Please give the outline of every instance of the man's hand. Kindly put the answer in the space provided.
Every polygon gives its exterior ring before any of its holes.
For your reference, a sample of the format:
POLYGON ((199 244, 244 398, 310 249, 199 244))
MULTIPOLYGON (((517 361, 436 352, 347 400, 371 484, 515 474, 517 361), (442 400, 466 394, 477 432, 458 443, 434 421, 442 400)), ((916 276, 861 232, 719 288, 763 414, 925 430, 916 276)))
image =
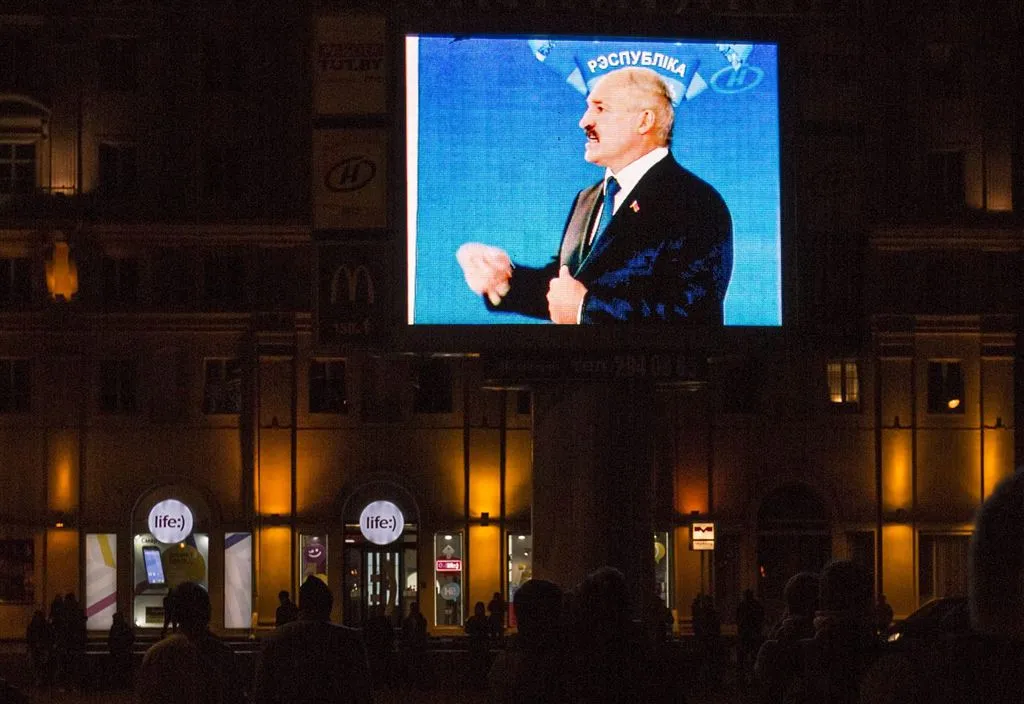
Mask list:
POLYGON ((559 277, 550 281, 547 297, 550 317, 553 322, 559 324, 577 324, 581 305, 588 288, 571 276, 567 266, 562 266, 559 271, 559 277))
POLYGON ((487 295, 492 305, 498 305, 503 297, 510 289, 509 281, 512 274, 512 264, 508 255, 503 249, 479 243, 466 243, 459 248, 456 255, 470 290, 479 295, 487 295))

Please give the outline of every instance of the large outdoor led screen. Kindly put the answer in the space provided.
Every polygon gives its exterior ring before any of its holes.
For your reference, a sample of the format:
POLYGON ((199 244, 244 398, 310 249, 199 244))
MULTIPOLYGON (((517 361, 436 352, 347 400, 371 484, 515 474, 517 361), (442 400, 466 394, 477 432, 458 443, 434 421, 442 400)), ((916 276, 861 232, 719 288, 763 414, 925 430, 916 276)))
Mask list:
POLYGON ((405 46, 408 275, 407 322, 414 325, 599 324, 664 322, 677 325, 779 326, 782 322, 777 44, 629 38, 406 35, 405 46))

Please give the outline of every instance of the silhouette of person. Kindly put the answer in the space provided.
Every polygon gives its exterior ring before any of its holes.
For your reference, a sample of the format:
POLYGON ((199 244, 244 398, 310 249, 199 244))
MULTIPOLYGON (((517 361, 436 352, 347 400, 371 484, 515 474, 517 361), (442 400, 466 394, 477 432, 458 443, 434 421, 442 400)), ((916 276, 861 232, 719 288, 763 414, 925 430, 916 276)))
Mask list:
POLYGON ((161 629, 160 638, 165 638, 168 634, 177 632, 178 626, 174 611, 174 592, 172 588, 162 600, 164 616, 164 621, 161 629))
POLYGON ((929 648, 918 648, 882 659, 866 680, 862 700, 866 704, 1006 704, 1021 702, 1024 689, 1024 473, 1019 469, 999 483, 976 514, 969 558, 969 584, 968 595, 972 632, 940 640, 929 648))
POLYGON ((68 657, 68 625, 66 615, 65 603, 62 596, 56 595, 50 605, 49 620, 53 632, 54 642, 53 667, 53 677, 59 688, 63 688, 67 679, 68 657))
POLYGON ((631 702, 662 702, 672 693, 664 673, 642 628, 635 620, 624 575, 614 567, 602 567, 588 575, 576 588, 569 635, 568 664, 571 680, 567 690, 569 701, 592 704, 625 704, 631 702))
POLYGON ((505 622, 506 604, 500 592, 494 592, 492 598, 487 606, 491 635, 496 641, 501 639, 504 635, 505 631, 505 622))
POLYGON ((107 640, 111 661, 111 684, 117 688, 125 688, 129 683, 132 667, 132 651, 135 639, 135 632, 119 610, 114 613, 107 640))
POLYGON ((879 594, 877 602, 875 606, 875 618, 876 630, 879 635, 885 634, 893 620, 893 610, 891 606, 887 601, 885 594, 879 594))
POLYGON ((69 592, 64 596, 64 617, 66 650, 66 662, 65 669, 67 686, 77 689, 82 689, 84 685, 84 676, 85 654, 87 642, 86 615, 84 611, 74 594, 69 592))
POLYGON ((268 638, 256 668, 254 691, 254 701, 258 704, 311 704, 323 702, 335 702, 349 704, 371 704, 372 688, 366 649, 358 630, 329 622, 334 597, 325 583, 311 574, 302 584, 299 591, 299 618, 275 630, 268 638))
POLYGON ((37 686, 42 686, 49 683, 51 675, 54 650, 54 636, 53 629, 42 610, 36 610, 26 630, 26 643, 32 664, 34 680, 37 686))
POLYGON ((296 620, 298 616, 298 608, 291 600, 289 592, 285 590, 281 590, 278 594, 280 604, 277 608, 275 614, 275 627, 279 627, 285 624, 296 620))
POLYGON ((174 615, 179 627, 177 632, 163 639, 148 649, 144 657, 136 679, 134 703, 139 704, 242 704, 245 700, 246 687, 234 655, 230 648, 209 631, 211 610, 209 593, 202 586, 193 582, 184 582, 173 588, 174 615))
POLYGON ((784 694, 798 673, 799 664, 797 642, 814 636, 814 617, 818 607, 819 576, 811 572, 801 572, 791 577, 785 585, 783 594, 786 605, 781 618, 770 631, 767 639, 759 649, 754 669, 757 680, 760 685, 760 701, 764 704, 772 704, 783 701, 784 694))
POLYGON ((426 652, 428 640, 427 623, 420 610, 418 601, 412 601, 410 605, 408 614, 402 623, 401 638, 403 665, 407 679, 413 685, 421 688, 429 686, 426 658, 426 652))
POLYGON ((755 660, 762 641, 765 616, 763 604, 755 598, 752 589, 745 589, 741 600, 737 606, 736 615, 737 632, 738 638, 737 663, 742 681, 749 684, 753 681, 754 667, 755 660))
POLYGON ((498 652, 488 677, 489 701, 499 704, 560 704, 567 700, 563 627, 563 590, 557 585, 546 580, 529 579, 516 590, 513 600, 518 631, 507 649, 498 652))
POLYGON ((469 682, 471 687, 478 690, 484 687, 489 666, 489 642, 491 634, 491 622, 487 614, 484 602, 478 600, 474 606, 474 615, 467 619, 464 625, 464 630, 468 637, 469 665, 469 682))
POLYGON ((382 605, 377 604, 371 607, 369 616, 363 627, 363 636, 366 646, 372 679, 375 687, 388 683, 390 667, 393 654, 395 638, 394 628, 382 605))
POLYGON ((819 609, 814 620, 814 637, 798 642, 800 664, 799 673, 786 695, 798 702, 828 702, 836 704, 853 704, 859 701, 860 684, 881 654, 880 644, 876 636, 873 609, 873 585, 869 574, 863 566, 849 560, 836 560, 827 565, 822 572, 819 589, 819 609))

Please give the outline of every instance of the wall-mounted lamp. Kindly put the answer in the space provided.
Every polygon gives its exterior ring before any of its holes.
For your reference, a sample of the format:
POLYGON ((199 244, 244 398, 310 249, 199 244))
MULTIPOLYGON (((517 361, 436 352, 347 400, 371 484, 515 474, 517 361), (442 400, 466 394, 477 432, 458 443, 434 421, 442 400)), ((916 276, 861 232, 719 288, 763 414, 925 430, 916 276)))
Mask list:
POLYGON ((481 526, 490 526, 490 517, 489 512, 482 512, 480 515, 480 522, 481 526))

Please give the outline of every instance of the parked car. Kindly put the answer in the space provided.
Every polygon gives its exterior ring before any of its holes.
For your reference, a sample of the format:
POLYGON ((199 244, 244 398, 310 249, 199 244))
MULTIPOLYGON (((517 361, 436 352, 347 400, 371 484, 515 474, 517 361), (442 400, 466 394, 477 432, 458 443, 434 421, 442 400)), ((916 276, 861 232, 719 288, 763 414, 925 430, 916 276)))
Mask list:
POLYGON ((885 638, 887 643, 901 647, 912 647, 917 644, 935 643, 945 637, 963 634, 970 631, 970 623, 968 601, 966 597, 952 596, 936 598, 928 602, 912 613, 905 619, 890 626, 885 638))

